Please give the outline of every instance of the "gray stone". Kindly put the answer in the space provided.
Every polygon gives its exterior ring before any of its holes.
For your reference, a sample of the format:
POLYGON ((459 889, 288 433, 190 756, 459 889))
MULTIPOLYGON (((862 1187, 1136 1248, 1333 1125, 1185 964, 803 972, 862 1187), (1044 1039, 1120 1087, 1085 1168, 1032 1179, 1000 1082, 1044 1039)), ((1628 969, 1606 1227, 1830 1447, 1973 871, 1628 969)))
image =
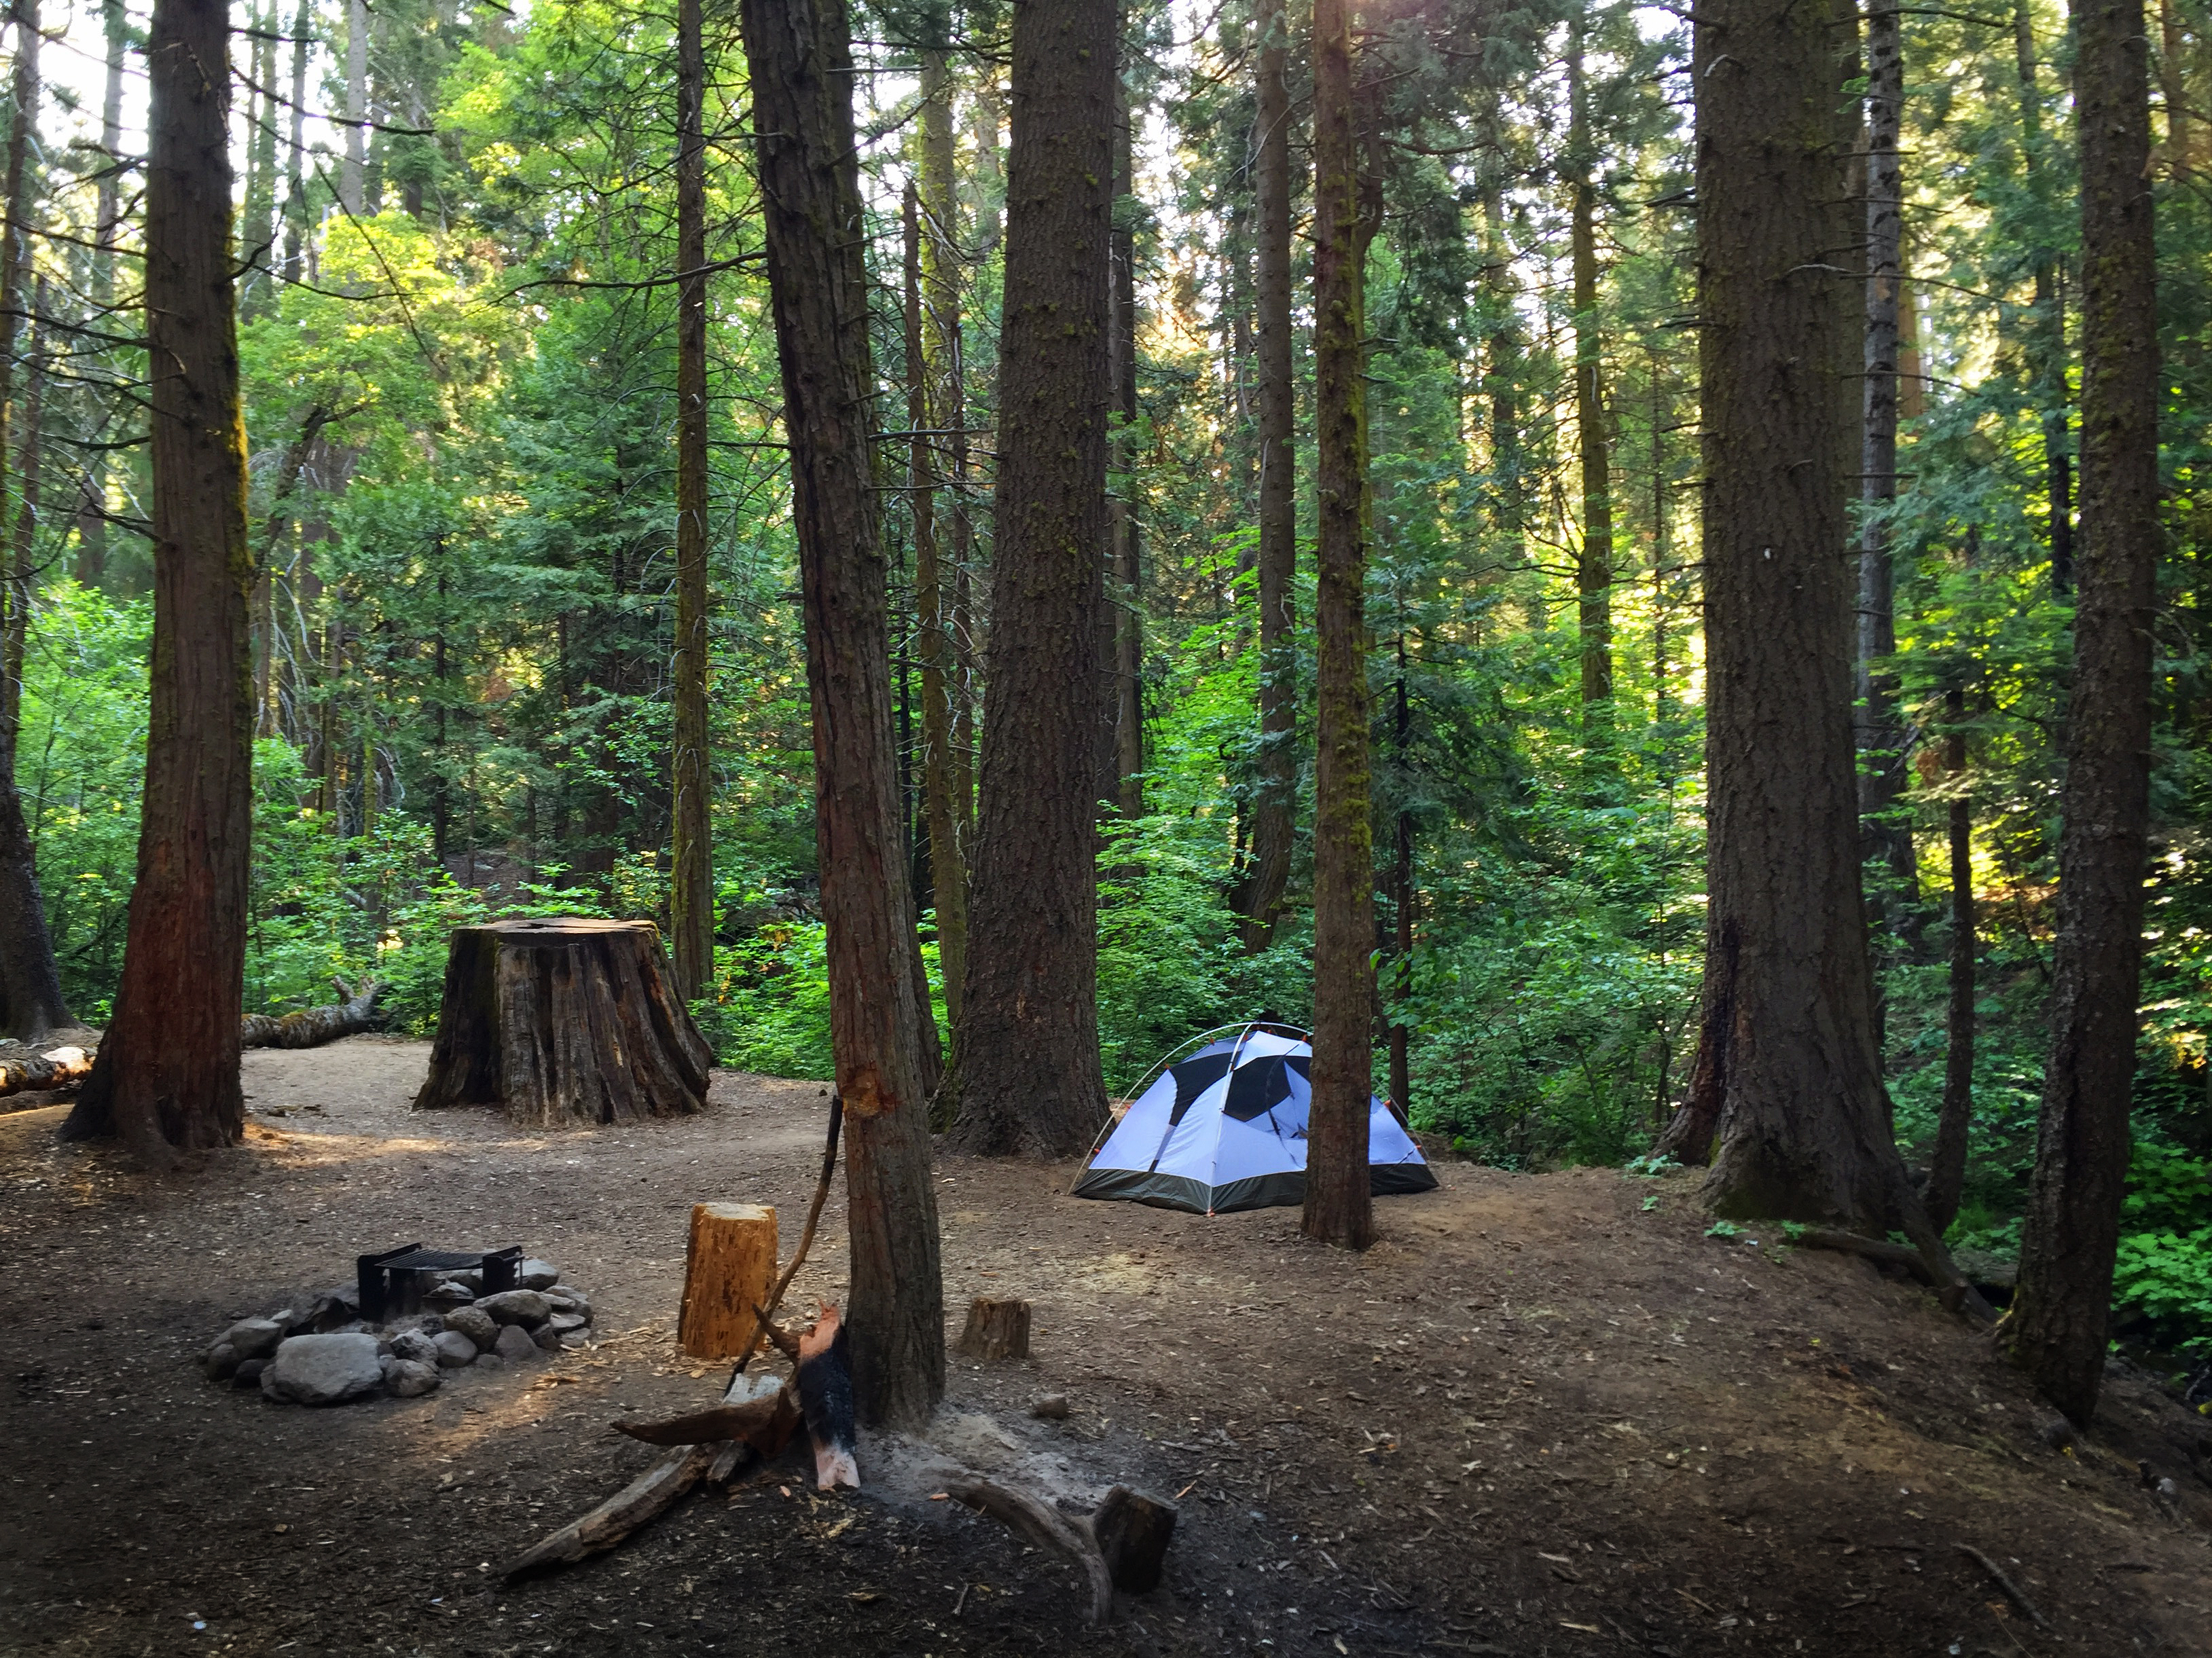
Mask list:
POLYGON ((566 1351, 578 1351, 590 1345, 590 1335, 587 1330, 574 1330, 562 1333, 559 1338, 562 1348, 566 1351))
POLYGON ((210 1381, 221 1382, 228 1380, 234 1375, 241 1361, 236 1349, 225 1339, 213 1345, 202 1357, 203 1370, 210 1381))
POLYGON ((270 1318, 248 1318, 234 1324, 220 1339, 234 1346, 241 1360, 268 1357, 288 1333, 281 1324, 270 1318))
POLYGON ((395 1351, 392 1339, 376 1332, 369 1332, 377 1335, 376 1351, 380 1358, 394 1357, 395 1351))
POLYGON ((469 1336, 459 1332, 448 1330, 434 1339, 437 1363, 443 1368, 459 1368, 466 1366, 476 1361, 479 1353, 476 1345, 469 1336))
POLYGON ((559 1269, 550 1262, 538 1258, 525 1259, 520 1265, 519 1281, 520 1287, 532 1291, 544 1291, 559 1283, 559 1269))
POLYGON ((394 1398, 417 1398, 435 1390, 441 1384, 441 1376, 436 1364, 404 1359, 392 1360, 385 1379, 386 1389, 394 1398))
POLYGON ((455 1309, 444 1315, 444 1325, 448 1331, 458 1332, 472 1340, 479 1351, 489 1351, 496 1343, 500 1327, 487 1312, 478 1307, 472 1306, 455 1309))
POLYGON ((535 1345, 542 1351, 549 1352, 558 1352, 561 1349, 562 1332, 555 1329, 550 1321, 531 1334, 535 1345))
POLYGON ((480 1354, 471 1370, 487 1374, 494 1374, 504 1369, 507 1361, 495 1352, 485 1352, 480 1354))
POLYGON ((533 1327, 544 1321, 552 1310, 547 1298, 538 1291, 527 1290, 515 1290, 482 1297, 475 1306, 501 1325, 533 1327))
POLYGON ((242 1362, 233 1375, 232 1384, 240 1389, 258 1388, 260 1376, 267 1367, 268 1361, 258 1358, 242 1362))
POLYGON ((327 1406, 343 1403, 378 1392, 384 1382, 374 1338, 363 1332, 294 1336, 280 1344, 260 1379, 263 1392, 267 1397, 310 1406, 327 1406))
POLYGON ((512 1363, 537 1357, 538 1348, 529 1333, 518 1325, 509 1325, 501 1328, 494 1351, 499 1357, 512 1363))
POLYGON ((584 1315, 576 1313, 556 1311, 537 1333, 542 1338, 549 1330, 556 1337, 585 1327, 589 1321, 584 1315))
POLYGON ((453 1281, 447 1281, 436 1284, 424 1292, 422 1298, 425 1305, 447 1308, 467 1305, 476 1299, 475 1291, 465 1284, 453 1281))
POLYGON ((394 1336, 391 1344, 392 1357, 400 1361, 436 1365, 438 1360, 438 1350, 434 1338, 418 1328, 406 1331, 394 1336))
POLYGON ((298 1333, 307 1321, 307 1311, 305 1306, 295 1307, 289 1306, 269 1314, 270 1320, 278 1325, 284 1334, 298 1333))

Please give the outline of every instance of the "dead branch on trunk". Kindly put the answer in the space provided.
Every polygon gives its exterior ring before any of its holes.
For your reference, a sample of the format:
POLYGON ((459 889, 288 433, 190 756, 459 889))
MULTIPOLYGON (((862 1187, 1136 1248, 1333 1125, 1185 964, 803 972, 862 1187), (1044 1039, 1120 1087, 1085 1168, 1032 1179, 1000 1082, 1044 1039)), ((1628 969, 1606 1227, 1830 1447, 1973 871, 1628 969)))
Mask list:
POLYGON ((0 1058, 0 1097, 27 1091, 54 1090, 73 1086, 88 1075, 92 1067, 92 1055, 81 1048, 72 1046, 56 1048, 45 1053, 0 1058))
POLYGON ((375 1005, 387 987, 374 978, 361 980, 356 987, 349 987, 342 979, 332 979, 340 998, 338 1003, 293 1011, 280 1017, 249 1014, 241 1019, 240 1044, 242 1048, 306 1048, 322 1045, 345 1036, 376 1029, 380 1022, 375 1005))
POLYGON ((776 1281, 773 1293, 765 1308, 755 1306, 758 1327, 741 1354, 732 1374, 732 1386, 763 1337, 776 1345, 795 1365, 798 1359, 796 1344, 777 1339, 781 1333, 772 1322, 791 1284, 811 1248, 832 1182, 837 1156, 843 1110, 842 1094, 833 1092, 823 1163, 816 1191, 810 1203, 799 1240, 790 1261, 776 1281))

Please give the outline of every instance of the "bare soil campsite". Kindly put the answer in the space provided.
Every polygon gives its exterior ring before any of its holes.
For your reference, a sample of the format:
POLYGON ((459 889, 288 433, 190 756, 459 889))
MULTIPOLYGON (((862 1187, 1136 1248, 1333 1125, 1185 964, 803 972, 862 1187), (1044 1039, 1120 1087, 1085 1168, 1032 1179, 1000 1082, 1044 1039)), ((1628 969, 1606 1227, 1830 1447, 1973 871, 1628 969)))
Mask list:
MULTIPOLYGON (((2189 1654, 2212 1651, 2212 1427, 2131 1369, 2109 1378, 2094 1432, 2073 1440, 1978 1331, 1860 1259, 1708 1234, 1686 1175, 1645 1180, 1603 1169, 1524 1176, 1440 1158, 1438 1191, 1378 1203, 1381 1242, 1358 1256, 1302 1242, 1295 1208, 1209 1218, 1065 1196, 1073 1169, 939 1155, 950 1330, 974 1297, 1020 1296, 1034 1308, 1030 1361, 953 1363, 948 1397, 924 1438, 861 1438, 860 1492, 817 1493, 803 1442, 724 1494, 696 1493, 617 1548, 553 1575, 505 1584, 502 1564, 630 1480, 655 1455, 606 1424, 711 1404, 725 1370, 684 1360, 673 1343, 690 1207, 701 1199, 775 1203, 792 1231, 815 1183, 826 1101, 818 1085, 717 1072, 702 1115, 611 1128, 520 1133, 486 1111, 412 1111, 429 1045, 364 1035, 317 1049, 247 1054, 248 1139, 157 1179, 109 1146, 57 1144, 58 1106, 0 1116, 0 1327, 9 1331, 0 1649, 10 1654, 831 1654, 1679 1655, 2189 1654), (591 1295, 594 1340, 495 1371, 456 1370, 429 1396, 299 1410, 203 1377, 198 1361, 215 1333, 305 1285, 346 1279, 356 1254, 417 1241, 476 1248, 520 1242, 591 1295), (1093 1629, 1073 1567, 939 1493, 967 1469, 1082 1506, 1119 1481, 1176 1504, 1164 1583, 1093 1629), (1057 1394, 1064 1420, 1030 1414, 1057 1394)), ((845 1242, 841 1181, 791 1303, 837 1301, 845 1242)))

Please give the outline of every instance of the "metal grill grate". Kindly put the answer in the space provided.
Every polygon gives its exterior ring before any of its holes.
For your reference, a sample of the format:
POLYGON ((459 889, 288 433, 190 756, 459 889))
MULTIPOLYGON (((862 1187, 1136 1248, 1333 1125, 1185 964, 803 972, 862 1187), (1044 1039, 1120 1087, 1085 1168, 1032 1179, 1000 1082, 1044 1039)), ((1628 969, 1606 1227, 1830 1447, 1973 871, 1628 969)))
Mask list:
POLYGON ((421 1305, 424 1274, 443 1271, 479 1270, 483 1277, 481 1294, 489 1295, 518 1287, 522 1254, 520 1245, 489 1251, 433 1250, 419 1242, 376 1254, 356 1256, 357 1283, 362 1319, 374 1323, 414 1310, 421 1305))

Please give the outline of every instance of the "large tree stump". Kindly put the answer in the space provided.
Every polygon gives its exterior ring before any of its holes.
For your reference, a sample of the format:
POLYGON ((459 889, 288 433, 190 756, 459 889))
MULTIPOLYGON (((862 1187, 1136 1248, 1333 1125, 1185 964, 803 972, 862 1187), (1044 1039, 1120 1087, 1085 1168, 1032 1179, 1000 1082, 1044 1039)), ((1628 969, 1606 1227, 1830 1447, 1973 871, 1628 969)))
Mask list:
POLYGON ((973 1357, 1026 1359, 1030 1355, 1030 1305, 1024 1300, 979 1298, 972 1302, 965 1327, 957 1345, 958 1352, 973 1357))
POLYGON ((688 1114, 702 1108, 712 1054, 675 992, 657 930, 649 923, 562 917, 495 922, 456 928, 451 940, 439 1025, 428 1078, 413 1102, 418 1108, 495 1103, 516 1124, 543 1128, 688 1114))
POLYGON ((776 1212, 773 1207, 750 1205, 700 1203, 692 1209, 678 1339, 683 1351, 692 1357, 712 1360, 737 1359, 751 1351, 760 1321, 755 1307, 768 1304, 776 1274, 778 1242, 776 1212))

